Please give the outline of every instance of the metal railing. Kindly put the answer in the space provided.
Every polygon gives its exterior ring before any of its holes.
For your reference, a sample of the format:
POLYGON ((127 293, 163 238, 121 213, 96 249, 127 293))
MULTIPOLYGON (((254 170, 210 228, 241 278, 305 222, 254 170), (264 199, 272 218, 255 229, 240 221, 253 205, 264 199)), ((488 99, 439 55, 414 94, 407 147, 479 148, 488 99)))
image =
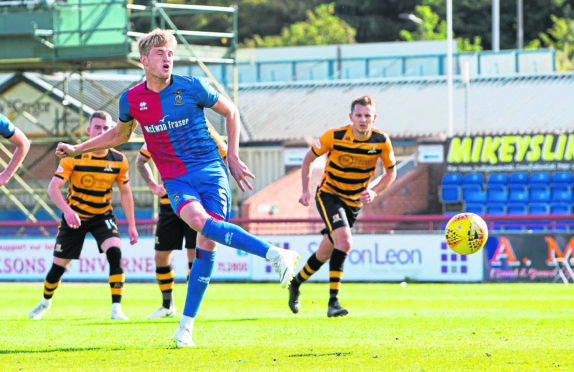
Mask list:
MULTIPOLYGON (((359 218, 353 228, 353 232, 357 234, 404 233, 440 233, 451 216, 447 215, 423 215, 401 216, 391 216, 369 217, 359 218)), ((495 232, 527 234, 535 232, 574 232, 574 215, 570 214, 560 215, 487 215, 483 216, 491 232, 495 232)), ((249 219, 237 218, 230 221, 257 235, 294 235, 317 234, 325 226, 321 218, 296 219, 249 219)), ((59 221, 0 221, 0 234, 5 237, 46 236, 46 232, 54 236, 56 235, 59 221)), ((136 222, 140 235, 153 235, 157 219, 141 219, 136 222)), ((127 233, 127 220, 119 220, 118 223, 121 233, 127 233)))

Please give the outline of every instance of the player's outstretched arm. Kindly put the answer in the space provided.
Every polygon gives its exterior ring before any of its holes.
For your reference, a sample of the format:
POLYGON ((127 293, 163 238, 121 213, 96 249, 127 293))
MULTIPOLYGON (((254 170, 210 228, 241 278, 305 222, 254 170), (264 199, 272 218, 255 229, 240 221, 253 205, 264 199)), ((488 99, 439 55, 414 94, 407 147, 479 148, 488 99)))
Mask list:
POLYGON ((228 167, 231 174, 234 178, 242 191, 245 192, 247 188, 253 191, 253 187, 247 178, 255 179, 254 175, 251 171, 240 159, 238 154, 239 148, 239 140, 240 122, 239 113, 235 105, 221 95, 215 104, 210 108, 225 118, 227 137, 228 142, 227 159, 228 167))
POLYGON ((134 205, 132 193, 129 183, 119 184, 118 182, 118 188, 120 192, 120 198, 123 210, 125 215, 128 222, 128 233, 130 240, 130 244, 133 245, 137 243, 138 239, 138 234, 135 221, 134 210, 134 205))
POLYGON ((74 228, 74 229, 80 227, 81 223, 81 219, 79 217, 76 212, 74 212, 64 199, 60 190, 63 185, 67 182, 59 177, 53 177, 48 187, 48 193, 51 198, 54 202, 61 210, 64 218, 69 227, 74 228))
POLYGON ((311 197, 309 187, 311 168, 312 163, 317 157, 310 148, 303 159, 301 172, 302 188, 302 193, 299 199, 299 203, 305 206, 309 206, 311 197))
POLYGON ((148 163, 150 159, 138 154, 135 164, 138 171, 152 193, 160 197, 166 194, 166 191, 162 184, 158 184, 155 180, 153 173, 148 163))
POLYGON ((396 165, 390 169, 386 169, 386 170, 383 176, 381 176, 377 183, 363 192, 360 199, 362 203, 367 204, 371 203, 375 198, 392 184, 396 178, 397 174, 396 165))
POLYGON ((126 142, 130 139, 131 135, 135 129, 136 124, 135 119, 129 122, 125 122, 118 120, 117 125, 113 128, 96 137, 77 145, 73 145, 59 142, 56 151, 56 155, 61 158, 68 157, 72 157, 83 153, 107 149, 114 147, 126 142))
POLYGON ((30 148, 30 143, 28 139, 24 133, 20 129, 16 128, 14 133, 9 140, 12 144, 16 146, 11 159, 3 172, 0 173, 0 187, 4 185, 9 181, 23 161, 30 148))

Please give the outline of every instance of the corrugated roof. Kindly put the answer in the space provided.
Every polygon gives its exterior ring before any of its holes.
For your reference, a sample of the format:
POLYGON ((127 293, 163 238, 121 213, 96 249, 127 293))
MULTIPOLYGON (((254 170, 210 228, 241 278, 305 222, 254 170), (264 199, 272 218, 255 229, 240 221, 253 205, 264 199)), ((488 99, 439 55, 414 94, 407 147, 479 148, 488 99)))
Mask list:
MULTIPOLYGON (((351 100, 364 94, 373 97, 377 106, 376 126, 394 137, 408 138, 413 137, 446 136, 448 129, 447 82, 445 77, 429 78, 371 79, 366 80, 295 83, 270 83, 240 86, 239 93, 240 107, 243 119, 253 135, 253 140, 295 139, 307 135, 317 137, 327 129, 348 124, 351 100)), ((471 133, 483 133, 524 132, 546 130, 572 130, 574 126, 574 105, 570 103, 574 90, 574 73, 553 73, 540 75, 523 75, 482 77, 472 79, 468 89, 468 103, 469 125, 471 133)), ((455 134, 464 133, 466 112, 465 105, 465 86, 457 79, 454 84, 453 113, 455 134)))

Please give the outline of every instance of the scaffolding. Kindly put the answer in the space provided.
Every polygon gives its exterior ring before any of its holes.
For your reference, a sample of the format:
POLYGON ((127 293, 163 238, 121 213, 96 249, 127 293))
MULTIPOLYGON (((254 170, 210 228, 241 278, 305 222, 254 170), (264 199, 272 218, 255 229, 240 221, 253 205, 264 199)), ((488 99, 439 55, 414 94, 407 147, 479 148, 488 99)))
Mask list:
MULTIPOLYGON (((197 64, 220 94, 237 103, 237 7, 197 6, 165 3, 152 1, 149 5, 138 5, 126 0, 14 0, 0 2, 0 74, 15 74, 0 84, 0 108, 10 111, 5 113, 16 125, 31 135, 32 145, 41 145, 35 150, 38 161, 52 155, 58 141, 77 143, 85 139, 84 130, 87 118, 94 111, 117 105, 122 92, 143 80, 143 75, 124 85, 121 90, 114 92, 90 77, 89 71, 130 70, 141 69, 136 39, 156 27, 171 30, 178 40, 178 48, 175 54, 174 65, 197 64), (228 29, 223 31, 196 31, 177 26, 173 17, 180 16, 190 17, 198 15, 216 14, 226 16, 229 22, 228 29), (36 87, 37 97, 27 97, 27 102, 17 106, 6 98, 13 86, 20 81, 25 81, 36 87), (39 120, 35 108, 48 98, 61 102, 63 113, 54 114, 55 119, 50 122, 39 120), (212 75, 207 66, 211 63, 232 65, 233 81, 225 86, 212 75), (101 93, 100 101, 86 103, 86 91, 88 87, 101 93), (51 79, 40 79, 29 76, 31 72, 50 75, 51 79), (148 23, 148 29, 137 29, 137 24, 148 23), (223 46, 208 45, 224 39, 223 46), (75 88, 70 92, 71 84, 75 88)), ((0 188, 4 199, 23 213, 28 221, 37 221, 36 214, 41 209, 49 219, 60 220, 59 212, 49 203, 45 184, 30 169, 30 164, 21 167, 9 186, 0 188)), ((11 157, 7 141, 1 140, 0 154, 11 157)), ((5 166, 5 161, 0 158, 0 166, 5 166)), ((154 199, 153 208, 158 208, 154 199)))

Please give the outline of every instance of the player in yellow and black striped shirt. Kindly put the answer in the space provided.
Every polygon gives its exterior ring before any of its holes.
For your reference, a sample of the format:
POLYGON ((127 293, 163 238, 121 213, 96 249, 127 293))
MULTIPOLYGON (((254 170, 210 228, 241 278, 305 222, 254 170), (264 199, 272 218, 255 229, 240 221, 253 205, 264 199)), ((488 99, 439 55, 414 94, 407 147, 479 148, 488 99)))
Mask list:
POLYGON ((299 287, 329 259, 330 296, 327 315, 331 317, 348 315, 348 310, 340 305, 338 298, 342 278, 344 262, 352 246, 351 230, 363 204, 369 204, 396 179, 395 159, 392 144, 387 134, 372 127, 376 117, 374 100, 367 96, 357 97, 352 103, 350 116, 351 124, 341 128, 329 130, 322 135, 307 153, 302 163, 302 194, 298 202, 305 206, 309 205, 311 196, 309 185, 311 163, 321 155, 328 154, 325 171, 315 197, 318 210, 326 226, 322 240, 317 251, 310 257, 301 271, 293 280, 290 288, 289 307, 293 313, 297 313, 300 307, 299 298, 299 287), (379 181, 369 189, 369 183, 374 174, 379 158, 382 162, 385 172, 379 181))
MULTIPOLYGON (((112 186, 116 182, 120 191, 121 203, 129 225, 128 229, 131 245, 136 244, 138 237, 134 215, 134 208, 131 189, 129 185, 127 158, 121 152, 111 149, 88 153, 70 158, 63 158, 48 188, 48 193, 62 211, 62 216, 54 250, 53 264, 44 281, 44 296, 40 304, 30 312, 29 317, 35 320, 41 319, 50 306, 52 297, 65 271, 70 265, 72 260, 80 257, 85 238, 88 231, 96 239, 100 252, 105 252, 109 265, 109 284, 111 289, 112 303, 111 319, 128 320, 121 310, 121 300, 125 278, 121 262, 121 241, 111 203, 112 186), (69 183, 69 190, 65 200, 59 190, 65 183, 69 183)), ((87 132, 93 138, 109 130, 113 124, 108 112, 96 111, 90 116, 87 132)))
MULTIPOLYGON (((166 191, 162 184, 157 182, 148 163, 152 158, 144 142, 136 160, 137 169, 151 191, 160 198, 160 208, 155 235, 155 252, 154 259, 156 267, 156 277, 162 296, 162 306, 146 318, 151 319, 171 317, 176 316, 176 309, 173 303, 173 292, 175 277, 175 272, 172 265, 172 254, 174 250, 181 250, 184 237, 188 260, 188 275, 192 267, 196 252, 197 233, 173 211, 166 191)), ((227 154, 227 145, 221 136, 210 128, 209 133, 216 142, 221 156, 225 162, 227 154)))

